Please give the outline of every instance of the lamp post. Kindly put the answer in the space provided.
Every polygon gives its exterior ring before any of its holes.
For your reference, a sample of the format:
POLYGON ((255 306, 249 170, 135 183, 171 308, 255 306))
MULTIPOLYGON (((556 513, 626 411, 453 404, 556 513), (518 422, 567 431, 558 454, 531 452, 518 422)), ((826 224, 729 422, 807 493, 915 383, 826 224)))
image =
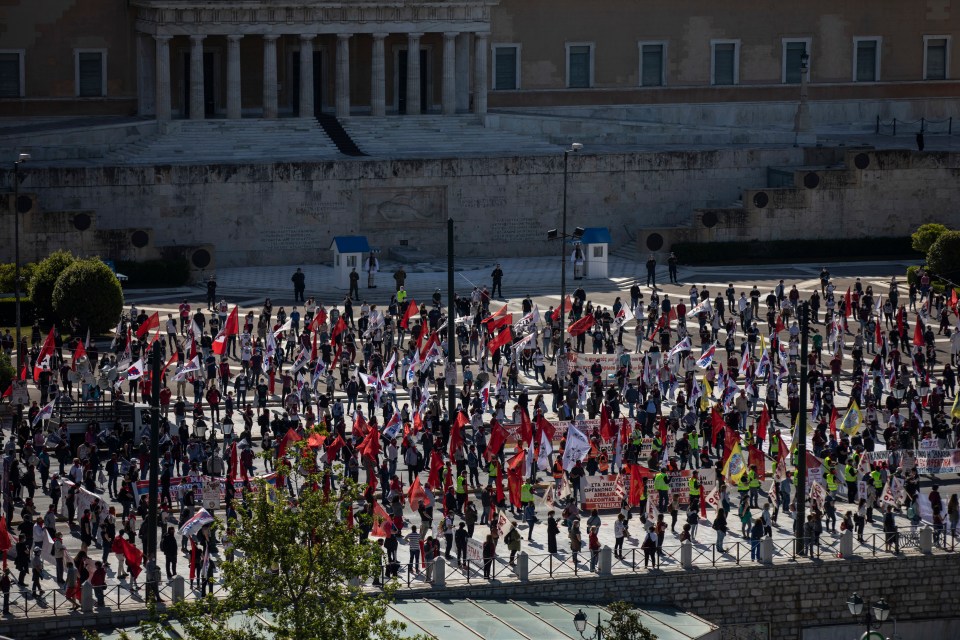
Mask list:
POLYGON ((864 616, 865 632, 861 637, 861 640, 869 640, 879 634, 875 634, 873 630, 880 628, 889 617, 891 610, 889 605, 882 598, 875 602, 867 603, 855 592, 847 602, 848 609, 853 617, 858 618, 862 615, 864 616))
POLYGON ((800 57, 800 92, 799 101, 795 118, 795 147, 802 143, 811 143, 810 137, 811 124, 808 103, 808 85, 809 55, 805 48, 800 57))
POLYGON ((17 369, 21 369, 25 354, 22 349, 21 336, 20 270, 19 217, 22 209, 29 210, 29 206, 21 207, 19 192, 19 180, 20 165, 30 160, 32 156, 28 153, 19 153, 18 158, 14 163, 14 202, 15 237, 14 241, 15 245, 15 316, 17 351, 17 369))
POLYGON ((796 551, 799 555, 803 555, 805 551, 804 529, 805 517, 806 483, 806 451, 808 374, 809 302, 805 301, 800 304, 800 371, 799 394, 799 414, 796 429, 793 435, 793 440, 797 445, 797 459, 796 470, 797 476, 796 509, 794 528, 796 551))
MULTIPOLYGON (((568 166, 571 153, 577 153, 584 147, 581 143, 574 142, 564 152, 563 184, 561 229, 559 233, 554 229, 548 231, 548 239, 560 239, 561 273, 560 327, 561 332, 559 346, 556 355, 559 369, 560 358, 565 354, 565 307, 566 285, 566 249, 564 240, 568 237, 567 232, 567 200, 568 166)), ((582 237, 583 229, 577 226, 573 237, 582 237)))
POLYGON ((598 610, 597 616, 596 633, 585 637, 584 632, 586 628, 587 618, 586 614, 582 610, 578 610, 574 617, 574 624, 577 631, 584 640, 602 640, 602 631, 600 613, 598 610))

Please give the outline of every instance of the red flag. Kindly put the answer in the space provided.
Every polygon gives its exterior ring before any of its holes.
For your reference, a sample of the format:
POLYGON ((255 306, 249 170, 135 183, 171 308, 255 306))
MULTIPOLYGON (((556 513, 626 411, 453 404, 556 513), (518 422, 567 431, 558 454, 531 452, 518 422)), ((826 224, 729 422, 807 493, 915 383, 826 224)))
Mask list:
POLYGON ((230 337, 238 334, 239 330, 239 310, 236 304, 230 313, 224 325, 213 342, 212 349, 215 354, 222 355, 225 353, 227 340, 230 337))
POLYGON ((526 452, 522 449, 508 461, 508 486, 510 501, 514 508, 519 509, 522 507, 521 496, 521 486, 523 482, 523 468, 526 456, 526 452))
POLYGON ((762 451, 755 446, 750 446, 748 449, 749 466, 756 466, 758 477, 761 481, 765 479, 766 473, 765 469, 766 463, 765 457, 762 451))
POLYGON ((835 405, 831 410, 831 414, 829 422, 829 426, 830 434, 834 437, 838 436, 837 435, 836 423, 838 418, 838 411, 835 405))
POLYGON ((779 333, 785 330, 785 326, 784 321, 782 315, 778 315, 776 322, 776 333, 779 333))
POLYGON ((504 502, 505 498, 502 481, 503 479, 503 475, 502 470, 500 466, 499 461, 494 462, 496 470, 496 496, 497 504, 500 504, 504 502))
POLYGON ((666 446, 667 436, 667 420, 666 416, 661 416, 659 426, 659 433, 662 445, 666 446))
POLYGON ((521 442, 525 442, 528 446, 532 445, 533 439, 533 427, 526 408, 520 406, 520 426, 519 433, 521 442))
POLYGON ((757 442, 761 442, 766 439, 767 431, 770 419, 769 413, 767 407, 763 406, 760 418, 757 424, 756 435, 757 442))
POLYGON ((232 482, 236 481, 238 474, 239 461, 238 458, 237 443, 235 440, 231 445, 230 452, 230 456, 228 474, 228 480, 232 482))
POLYGON ((498 335, 488 342, 487 346, 491 354, 501 347, 509 344, 513 341, 512 329, 508 326, 501 331, 498 335))
POLYGON ((924 346, 923 329, 922 322, 918 315, 915 327, 913 338, 913 346, 924 346))
POLYGON ((370 429, 359 448, 360 453, 375 461, 380 452, 380 432, 376 429, 370 429))
POLYGON ((900 306, 897 311, 896 318, 897 327, 898 333, 903 334, 904 330, 904 307, 900 306))
POLYGON ((277 448, 277 457, 284 457, 288 446, 303 439, 295 429, 290 428, 280 441, 277 448))
POLYGON ((39 382, 39 376, 42 371, 47 358, 54 353, 55 349, 54 329, 52 326, 42 345, 34 366, 33 377, 35 382, 39 382))
POLYGON ((408 491, 408 501, 412 508, 416 509, 418 504, 422 499, 426 504, 426 494, 421 484, 418 476, 415 478, 408 491))
POLYGON ((484 325, 489 322, 506 314, 507 310, 507 304, 504 304, 500 309, 486 318, 481 321, 484 325))
POLYGON ((956 289, 951 288, 951 294, 949 302, 950 309, 956 310, 958 302, 958 297, 956 289))
POLYGON ((8 531, 5 518, 0 517, 0 552, 3 552, 5 558, 7 552, 12 546, 12 541, 8 531))
POLYGON ((629 495, 628 501, 631 506, 638 506, 644 494, 644 483, 647 478, 653 477, 651 470, 639 464, 630 464, 629 467, 630 478, 629 495))
POLYGON ((442 457, 436 449, 433 449, 431 453, 430 472, 428 478, 428 484, 434 488, 439 487, 441 483, 441 472, 444 466, 442 457))
MULTIPOLYGON (((420 349, 420 357, 421 361, 425 360, 429 351, 435 346, 440 346, 440 338, 437 332, 435 331, 431 333, 429 337, 420 349)), ((423 323, 421 335, 425 334, 427 330, 427 324, 423 323)))
POLYGON ((601 438, 605 441, 610 441, 613 437, 615 433, 615 430, 611 421, 608 407, 605 401, 601 404, 600 421, 600 427, 599 427, 601 438))
POLYGON ((450 439, 449 446, 450 458, 454 459, 454 454, 457 449, 458 448, 463 445, 462 429, 465 424, 468 424, 468 420, 464 412, 459 411, 450 432, 450 439))
POLYGON ((391 534, 392 525, 390 517, 379 501, 374 501, 373 527, 371 531, 370 535, 376 537, 386 537, 391 534))
POLYGON ((554 437, 556 429, 554 425, 547 420, 542 414, 538 414, 535 421, 541 434, 547 438, 547 440, 552 441, 554 437))
POLYGON ((493 332, 502 327, 508 326, 513 324, 513 314, 508 314, 494 319, 487 323, 487 331, 492 334, 493 332))
MULTIPOLYGON (((572 308, 572 300, 568 294, 565 298, 563 306, 565 312, 569 312, 572 308)), ((561 308, 558 304, 558 306, 553 312, 551 316, 551 320, 556 321, 560 321, 561 312, 561 308)))
POLYGON ((845 306, 844 317, 850 317, 852 313, 852 300, 851 289, 848 285, 848 288, 844 298, 845 306))
POLYGON ((666 319, 662 314, 658 320, 656 325, 647 339, 653 341, 654 338, 665 325, 666 319))
POLYGON ((409 320, 418 312, 418 307, 413 298, 411 298, 400 321, 400 326, 405 329, 409 329, 409 320))
POLYGON ((159 327, 160 323, 159 316, 159 312, 154 312, 137 330, 137 337, 142 340, 143 336, 147 334, 151 329, 159 327))
POLYGON ((568 327, 567 332, 572 336, 577 336, 589 330, 594 324, 594 316, 589 314, 573 323, 568 327))
POLYGON ((317 339, 318 333, 314 331, 312 338, 311 357, 311 361, 317 362, 318 354, 318 350, 317 339))
POLYGON ((484 453, 485 459, 489 462, 492 458, 496 456, 499 451, 501 446, 505 443, 509 434, 503 426, 499 424, 495 418, 490 421, 491 431, 490 438, 484 453))
POLYGON ((423 430, 423 425, 419 410, 414 412, 412 423, 413 421, 414 432, 418 433, 423 430))
POLYGON ((122 536, 117 536, 112 540, 111 551, 118 554, 122 554, 129 565, 131 574, 135 578, 142 572, 142 566, 143 552, 134 545, 130 543, 122 536))
POLYGON ((673 321, 677 321, 677 316, 676 307, 671 307, 669 313, 668 312, 667 322, 673 321))
POLYGON ((327 445, 326 450, 328 462, 331 462, 336 459, 339 452, 346 444, 341 435, 338 435, 331 443, 327 445))
POLYGON ((307 436, 306 442, 307 446, 313 449, 317 449, 321 447, 325 439, 320 433, 312 433, 307 436))
POLYGON ((325 324, 327 317, 327 312, 321 308, 316 311, 316 313, 311 323, 309 329, 312 331, 317 331, 321 325, 325 324))
POLYGON ((720 466, 721 470, 725 466, 727 461, 732 453, 734 447, 740 443, 740 438, 739 433, 735 430, 728 427, 726 429, 725 436, 723 458, 720 466))
POLYGON ((0 398, 12 397, 12 388, 13 387, 12 382, 0 396, 0 398))
POLYGON ((726 425, 721 415, 716 406, 714 406, 711 411, 711 422, 712 426, 711 433, 711 446, 716 447, 717 440, 721 431, 725 429, 726 425))
POLYGON ((352 433, 363 438, 367 433, 370 427, 369 427, 361 413, 355 413, 352 429, 352 433))
POLYGON ((346 323, 342 315, 341 315, 331 331, 330 338, 330 344, 333 344, 341 333, 347 329, 346 323))
POLYGON ((88 356, 85 347, 83 341, 78 340, 77 346, 74 351, 73 358, 74 365, 80 358, 88 356))

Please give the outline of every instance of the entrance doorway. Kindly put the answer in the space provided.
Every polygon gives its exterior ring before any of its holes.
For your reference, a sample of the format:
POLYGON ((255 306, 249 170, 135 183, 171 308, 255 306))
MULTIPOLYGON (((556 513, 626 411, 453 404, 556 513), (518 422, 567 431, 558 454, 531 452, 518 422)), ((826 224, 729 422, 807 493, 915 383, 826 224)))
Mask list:
MULTIPOLYGON (((322 111, 323 97, 322 93, 323 81, 323 52, 314 50, 313 55, 313 97, 314 113, 310 114, 303 114, 303 117, 314 117, 316 113, 322 111)), ((291 97, 293 114, 300 117, 300 93, 301 89, 300 84, 300 55, 298 51, 294 51, 292 58, 292 88, 291 97)))
MULTIPOLYGON (((398 51, 398 74, 397 83, 398 113, 403 114, 407 114, 407 73, 408 51, 405 49, 398 51)), ((428 62, 429 62, 428 50, 422 48, 419 53, 420 55, 420 112, 424 114, 427 110, 428 104, 429 70, 428 62)))

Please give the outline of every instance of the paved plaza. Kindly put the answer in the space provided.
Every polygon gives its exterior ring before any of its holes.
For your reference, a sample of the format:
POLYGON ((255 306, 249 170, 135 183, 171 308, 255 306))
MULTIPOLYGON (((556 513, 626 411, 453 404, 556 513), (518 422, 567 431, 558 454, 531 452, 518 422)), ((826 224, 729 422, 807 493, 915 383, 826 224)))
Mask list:
MULTIPOLYGON (((657 268, 657 292, 661 299, 686 300, 691 284, 708 288, 714 297, 732 283, 738 294, 757 286, 765 297, 782 278, 788 290, 795 284, 803 301, 820 288, 820 264, 742 265, 679 268, 679 285, 667 284, 666 267, 657 268)), ((528 542, 528 526, 521 517, 512 517, 522 535, 521 549, 528 555, 529 576, 533 579, 591 571, 586 525, 583 529, 583 550, 574 563, 565 526, 560 529, 557 554, 547 554, 547 512, 554 509, 559 521, 562 505, 549 506, 542 495, 553 482, 548 471, 540 473, 535 499, 537 523, 528 542)), ((222 269, 215 274, 219 285, 217 297, 240 306, 241 319, 249 309, 260 314, 264 296, 272 299, 275 313, 281 306, 289 312, 294 306, 290 278, 297 265, 286 267, 222 269)), ((504 298, 490 301, 491 313, 504 304, 519 319, 523 298, 529 294, 543 316, 560 301, 556 258, 502 260, 504 298)), ((734 511, 729 514, 729 533, 720 551, 711 525, 715 512, 711 506, 698 522, 693 545, 693 566, 702 567, 751 563, 749 541, 741 532, 735 488, 729 489, 734 511)), ((639 284, 647 303, 654 289, 645 285, 644 265, 624 260, 611 260, 611 278, 597 281, 574 280, 568 271, 568 292, 582 285, 589 302, 609 308, 618 300, 628 304, 632 284, 639 284)), ((772 528, 774 566, 786 562, 835 562, 839 553, 840 521, 844 513, 857 508, 837 498, 837 531, 825 530, 812 558, 798 557, 793 538, 793 517, 781 511, 772 528)), ((906 302, 905 262, 841 263, 827 265, 839 296, 858 280, 886 296, 892 277, 900 281, 901 301, 906 302)), ((11 609, 13 617, 66 613, 71 609, 54 577, 54 565, 46 562, 42 581, 44 596, 31 596, 29 575, 23 588, 13 585, 11 609)), ((193 309, 205 309, 205 290, 193 289, 127 292, 127 309, 132 304, 148 313, 159 312, 162 324, 168 313, 176 316, 180 302, 186 298, 193 309)), ((342 302, 346 292, 334 288, 331 269, 321 266, 300 265, 306 274, 306 295, 329 308, 342 302)), ((645 571, 641 546, 644 535, 640 509, 632 509, 623 557, 614 559, 612 571, 645 571)), ((423 567, 407 567, 410 550, 406 538, 413 526, 421 526, 421 516, 407 504, 396 557, 402 567, 399 577, 403 584, 422 585, 427 577, 423 567)), ((411 299, 427 304, 436 288, 446 297, 446 274, 425 264, 420 271, 411 271, 405 285, 411 299)), ((688 516, 681 507, 674 527, 669 513, 664 514, 667 527, 656 571, 680 570, 680 534, 688 516)), ((116 556, 111 555, 107 575, 108 607, 140 607, 143 591, 131 594, 129 579, 119 578, 116 556)), ((853 555, 867 558, 886 554, 880 511, 876 511, 862 542, 854 541, 853 555)), ((490 270, 496 258, 468 264, 457 275, 458 294, 467 295, 474 286, 490 287, 490 270)), ((360 288, 361 300, 385 306, 394 291, 389 262, 384 264, 375 289, 360 288)), ((546 397, 546 418, 556 423, 558 416, 551 408, 549 388, 531 373, 520 372, 519 383, 529 391, 531 402, 541 392, 546 397)), ((447 582, 483 580, 482 564, 474 558, 466 568, 451 560, 446 571, 447 582)), ((955 473, 922 478, 921 491, 925 494, 937 483, 944 503, 959 489, 955 473)), ((904 553, 916 553, 918 528, 901 509, 896 516, 904 553)), ((493 572, 493 580, 517 580, 506 545, 501 539, 493 572)), ((61 518, 56 525, 70 557, 81 549, 80 531, 61 518)), ((599 543, 614 548, 616 511, 600 512, 599 543)), ((788 401, 784 384, 780 394, 781 413, 770 427, 779 429, 786 447, 793 439, 784 409, 788 401)), ((939 358, 936 376, 950 358, 950 338, 937 334, 936 347, 939 358)), ((849 376, 845 374, 836 403, 842 413, 849 401, 849 376)), ((635 352, 636 342, 632 321, 623 334, 624 351, 635 352)), ((50 502, 46 492, 38 489, 35 498, 37 513, 44 514, 50 502)), ((407 493, 408 473, 401 454, 397 471, 407 493)), ((187 576, 189 563, 185 554, 177 559, 178 575, 187 576)), ((397 406, 411 401, 406 391, 397 384, 397 406)), ((489 529, 478 523, 473 539, 482 541, 489 529)), ((269 411, 282 411, 278 395, 269 399, 269 411)), ((442 517, 439 506, 434 514, 432 532, 435 536, 442 517)), ((261 435, 255 423, 252 444, 259 453, 261 435)), ((20 525, 20 505, 9 528, 14 532, 20 525)), ((767 479, 759 502, 760 508, 769 500, 767 479)), ((168 599, 173 589, 165 578, 161 594, 168 599)), ((88 555, 99 560, 102 551, 91 545, 88 555)), ((120 506, 109 499, 102 484, 97 489, 111 506, 120 506)), ((547 360, 546 376, 556 375, 555 365, 547 360)), ((479 489, 487 485, 487 473, 481 468, 479 489)), ((255 460, 256 473, 265 473, 263 460, 255 460)), ((675 403, 666 399, 662 412, 667 415, 675 403)), ((940 546, 952 551, 954 541, 948 537, 940 546)), ((475 360, 468 365, 474 375, 481 371, 475 360)), ((825 334, 824 324, 815 324, 810 330, 825 334)), ((239 362, 231 357, 229 365, 236 374, 239 362)), ((479 508, 477 486, 469 490, 479 508)), ((511 414, 516 398, 511 396, 506 413, 511 414)), ((336 398, 346 400, 344 390, 337 388, 336 398)), ((854 335, 842 337, 850 349, 854 335)), ((180 509, 175 509, 170 524, 175 524, 180 509)), ((428 472, 423 470, 418 477, 426 483, 428 472)), ((766 472, 772 474, 772 463, 768 456, 766 472)), ((109 348, 108 340, 101 342, 101 352, 109 348)), ((511 443, 505 451, 508 458, 514 449, 511 443)), ((753 509, 753 517, 759 517, 761 509, 753 509)), ((947 395, 948 411, 954 396, 947 395)), ((31 386, 32 399, 40 394, 31 386)), ((581 513, 584 524, 591 514, 581 513)), ((359 404, 367 410, 362 394, 359 404)), ((467 429, 468 443, 474 435, 467 429)), ((737 343, 743 336, 738 327, 737 343)))

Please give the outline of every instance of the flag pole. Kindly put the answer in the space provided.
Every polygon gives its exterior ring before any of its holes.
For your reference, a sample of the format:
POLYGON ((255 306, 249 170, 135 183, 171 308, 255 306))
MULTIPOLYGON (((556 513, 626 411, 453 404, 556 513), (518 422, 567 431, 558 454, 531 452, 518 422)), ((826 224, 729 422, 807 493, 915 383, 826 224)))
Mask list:
POLYGON ((800 334, 801 338, 800 353, 799 413, 794 439, 797 446, 797 460, 796 471, 797 475, 796 514, 794 530, 798 555, 803 555, 804 551, 803 533, 805 518, 806 478, 806 459, 807 403, 808 386, 807 382, 808 370, 809 302, 805 301, 801 304, 800 313, 800 334))
POLYGON ((455 324, 454 261, 454 221, 450 216, 447 221, 447 294, 448 298, 447 311, 447 347, 446 380, 448 396, 448 419, 453 429, 454 427, 456 408, 456 339, 455 324))
POLYGON ((159 495, 159 444, 160 410, 159 404, 161 368, 161 350, 159 341, 153 344, 151 359, 151 419, 150 442, 151 456, 149 474, 149 489, 147 531, 144 550, 147 557, 148 577, 156 575, 153 569, 156 562, 157 534, 159 516, 158 511, 159 495))

